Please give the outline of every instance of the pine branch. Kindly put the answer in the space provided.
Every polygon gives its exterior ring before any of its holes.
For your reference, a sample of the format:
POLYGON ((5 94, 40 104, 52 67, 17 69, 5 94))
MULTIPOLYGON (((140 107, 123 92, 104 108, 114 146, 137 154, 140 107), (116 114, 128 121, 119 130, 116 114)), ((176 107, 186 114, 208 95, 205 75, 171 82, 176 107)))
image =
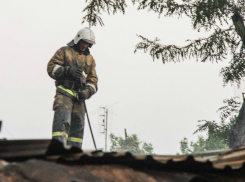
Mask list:
POLYGON ((90 0, 88 4, 83 10, 82 12, 86 12, 87 13, 82 19, 82 23, 87 22, 89 23, 89 26, 95 26, 99 23, 102 27, 104 24, 102 19, 99 15, 102 13, 100 12, 107 12, 108 14, 112 13, 114 14, 120 11, 124 14, 125 13, 125 9, 127 6, 125 2, 125 0, 90 0))
POLYGON ((221 107, 216 111, 221 113, 220 114, 221 121, 225 121, 229 118, 234 117, 234 115, 237 115, 241 106, 241 103, 236 101, 234 96, 233 98, 229 99, 225 99, 224 98, 223 103, 226 104, 225 106, 221 107))
MULTIPOLYGON (((183 60, 191 57, 195 57, 203 62, 207 60, 216 61, 216 62, 224 60, 230 51, 233 57, 230 66, 226 67, 221 70, 221 74, 223 74, 224 84, 231 82, 238 82, 245 74, 245 60, 243 51, 237 52, 241 46, 241 45, 237 37, 239 36, 245 46, 245 29, 243 16, 245 16, 245 0, 237 0, 237 4, 232 0, 182 0, 182 3, 177 3, 173 0, 131 0, 133 4, 137 4, 139 10, 148 9, 148 11, 152 11, 159 14, 159 18, 163 14, 166 16, 171 16, 175 15, 180 16, 185 15, 191 19, 193 28, 199 30, 202 28, 209 31, 211 28, 215 28, 215 32, 209 37, 195 40, 190 42, 188 45, 181 47, 174 45, 163 45, 159 44, 159 39, 156 38, 153 42, 142 36, 138 36, 143 40, 136 45, 135 51, 143 49, 145 53, 149 50, 153 60, 161 58, 164 63, 169 61, 178 62, 182 59, 183 60), (222 24, 227 23, 231 18, 235 29, 231 29, 223 30, 217 27, 218 23, 222 24)), ((88 22, 90 26, 95 26, 99 23, 102 27, 104 24, 101 16, 102 12, 112 13, 114 14, 120 11, 124 14, 127 6, 125 0, 89 0, 87 5, 82 11, 87 13, 83 18, 82 23, 88 22)))
POLYGON ((198 29, 203 28, 207 30, 211 29, 215 24, 216 26, 216 20, 219 20, 220 23, 226 22, 227 23, 228 16, 232 11, 234 6, 230 0, 197 0, 193 2, 190 0, 183 0, 183 3, 177 3, 173 0, 133 0, 133 3, 139 2, 138 9, 138 10, 147 9, 149 10, 147 11, 154 11, 154 12, 159 14, 159 18, 164 12, 164 16, 171 16, 176 15, 180 17, 180 16, 185 15, 191 18, 193 26, 194 29, 198 29))
MULTIPOLYGON (((183 3, 181 4, 176 3, 174 0, 131 0, 133 4, 138 3, 138 10, 148 9, 148 11, 153 11, 159 14, 159 18, 163 12, 165 16, 170 16, 175 15, 182 16, 183 14, 191 18, 194 28, 200 29, 202 27, 207 30, 211 28, 216 24, 216 20, 219 20, 221 24, 227 21, 228 16, 227 15, 231 13, 234 5, 230 4, 230 0, 199 0, 192 2, 187 0, 183 0, 183 3)), ((109 15, 112 11, 113 15, 119 11, 124 14, 127 6, 125 0, 90 0, 88 5, 82 10, 87 13, 83 18, 82 23, 88 22, 90 26, 96 26, 98 22, 103 26, 103 22, 100 16, 101 12, 107 12, 109 15)))
POLYGON ((230 36, 230 32, 234 29, 230 28, 225 30, 220 29, 216 29, 214 33, 210 36, 206 38, 201 38, 193 41, 187 40, 190 42, 188 45, 181 47, 174 45, 162 45, 158 43, 160 39, 156 38, 153 42, 144 37, 139 35, 142 40, 143 41, 137 44, 134 52, 137 52, 137 50, 142 50, 145 52, 150 51, 150 55, 152 56, 153 60, 161 58, 163 63, 170 62, 170 61, 175 62, 180 62, 180 58, 183 60, 192 57, 196 57, 197 61, 200 59, 202 63, 207 60, 216 61, 216 62, 221 61, 226 58, 227 52, 228 54, 227 48, 227 44, 230 44, 230 42, 235 42, 235 38, 230 36))
POLYGON ((239 53, 233 52, 233 56, 229 66, 222 68, 220 74, 223 75, 223 80, 225 86, 228 82, 235 82, 239 84, 240 84, 240 82, 241 78, 245 76, 245 50, 244 46, 242 46, 239 53))
POLYGON ((199 132, 207 131, 210 132, 210 129, 212 131, 217 128, 219 128, 219 126, 216 122, 216 121, 199 120, 198 122, 205 122, 205 123, 201 125, 202 124, 198 125, 198 129, 194 131, 193 135, 194 134, 195 134, 199 132))

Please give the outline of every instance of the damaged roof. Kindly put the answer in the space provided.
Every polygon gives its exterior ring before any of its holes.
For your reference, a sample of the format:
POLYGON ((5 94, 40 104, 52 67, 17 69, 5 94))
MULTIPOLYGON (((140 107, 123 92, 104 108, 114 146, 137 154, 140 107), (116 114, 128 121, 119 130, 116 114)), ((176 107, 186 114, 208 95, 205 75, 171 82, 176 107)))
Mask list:
POLYGON ((245 147, 236 148, 224 150, 214 151, 192 155, 144 155, 134 156, 129 153, 123 153, 95 151, 82 151, 76 148, 64 148, 62 144, 54 140, 2 140, 0 143, 0 159, 2 159, 2 163, 0 163, 0 180, 3 175, 6 179, 11 176, 9 171, 14 170, 12 178, 21 174, 25 173, 26 180, 35 181, 62 181, 73 180, 92 181, 157 181, 172 182, 217 181, 245 181, 245 147))

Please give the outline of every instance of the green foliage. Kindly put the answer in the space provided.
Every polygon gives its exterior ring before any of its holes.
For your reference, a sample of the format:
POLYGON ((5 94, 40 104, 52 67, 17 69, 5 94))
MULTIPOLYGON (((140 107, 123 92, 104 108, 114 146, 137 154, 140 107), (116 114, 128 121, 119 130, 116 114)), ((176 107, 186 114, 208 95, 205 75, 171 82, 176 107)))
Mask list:
MULTIPOLYGON (((235 11, 239 12, 239 14, 243 15, 245 14, 244 5, 245 4, 243 0, 238 0, 237 4, 235 4, 234 0, 198 0, 194 1, 190 0, 182 0, 182 3, 177 3, 173 0, 131 0, 134 5, 136 4, 138 5, 137 9, 142 10, 146 9, 149 11, 153 11, 161 16, 164 12, 164 16, 170 16, 175 15, 182 16, 183 14, 187 16, 191 19, 193 23, 193 27, 199 29, 204 27, 207 31, 211 28, 216 25, 217 19, 221 24, 227 21, 229 17, 227 16, 235 11)), ((125 14, 125 9, 127 5, 125 0, 85 0, 89 3, 82 11, 87 13, 83 18, 83 22, 87 21, 90 25, 94 26, 97 25, 97 21, 102 21, 102 19, 97 19, 101 13, 102 12, 107 12, 109 15, 112 11, 114 15, 116 13, 119 11, 125 14)))
POLYGON ((190 18, 191 18, 193 25, 195 29, 205 28, 207 30, 211 28, 216 24, 216 20, 218 19, 220 23, 227 22, 227 17, 226 15, 230 13, 232 10, 232 1, 226 0, 199 0, 192 2, 194 1, 188 0, 183 0, 182 3, 177 3, 173 0, 162 1, 152 0, 138 0, 139 4, 138 9, 144 9, 148 8, 148 11, 153 11, 159 14, 159 16, 163 13, 165 12, 165 16, 169 16, 176 15, 180 16, 184 14, 190 18))
POLYGON ((203 136, 198 136, 198 140, 194 143, 195 142, 188 143, 188 139, 186 138, 180 141, 180 149, 182 153, 183 154, 196 153, 208 151, 210 150, 225 149, 229 147, 229 138, 233 128, 236 122, 237 115, 239 111, 241 104, 238 102, 233 98, 229 99, 226 99, 223 101, 226 105, 218 109, 218 112, 220 112, 220 118, 221 120, 219 124, 215 121, 200 120, 197 122, 201 122, 205 124, 199 124, 197 130, 192 134, 195 134, 199 132, 207 132, 207 136, 206 140, 203 136))
POLYGON ((127 139, 123 139, 122 137, 118 137, 113 134, 110 134, 111 145, 110 150, 110 151, 119 152, 129 152, 135 155, 152 155, 153 153, 153 146, 151 143, 147 143, 139 140, 138 136, 135 134, 133 134, 127 137, 127 139))
POLYGON ((230 65, 229 66, 222 68, 220 74, 223 75, 223 80, 224 84, 228 83, 229 82, 235 82, 239 84, 242 77, 244 77, 245 73, 245 51, 244 46, 242 46, 239 52, 234 51, 232 54, 232 57, 230 63, 229 61, 230 65))
MULTIPOLYGON (((150 40, 141 35, 137 36, 142 40, 136 45, 135 52, 142 49, 145 53, 149 51, 153 59, 161 59, 163 63, 170 62, 179 62, 180 58, 183 60, 193 57, 197 60, 204 62, 208 60, 218 62, 226 59, 227 55, 232 54, 230 65, 222 69, 220 73, 223 77, 224 85, 235 82, 239 83, 241 78, 245 76, 245 58, 244 54, 245 34, 244 18, 245 14, 245 0, 183 0, 179 3, 173 0, 131 0, 134 5, 137 5, 137 10, 145 10, 152 11, 159 14, 159 18, 162 15, 169 17, 176 15, 181 18, 183 14, 191 19, 193 28, 198 30, 203 29, 207 31, 214 31, 208 38, 200 38, 196 40, 188 41, 187 45, 180 47, 176 45, 163 45, 159 43, 160 39, 150 40)), ((88 22, 90 26, 96 26, 98 21, 102 26, 104 24, 100 16, 102 11, 115 14, 119 11, 125 14, 125 9, 127 5, 125 0, 90 0, 83 11, 87 13, 83 18, 83 22, 88 22)))
POLYGON ((183 60, 192 57, 200 58, 202 63, 208 59, 212 61, 216 61, 225 59, 227 55, 227 45, 233 46, 233 44, 240 44, 237 38, 234 34, 230 34, 229 31, 232 30, 231 28, 223 30, 217 28, 211 36, 207 38, 202 38, 192 41, 188 40, 189 44, 183 47, 179 47, 175 45, 162 45, 157 42, 160 41, 156 38, 153 42, 142 36, 139 36, 143 41, 137 44, 135 51, 143 49, 146 53, 150 49, 150 54, 153 59, 162 57, 163 64, 169 61, 180 62, 180 58, 183 60))
POLYGON ((192 152, 189 148, 188 143, 188 139, 184 137, 184 139, 180 141, 180 149, 182 154, 187 154, 192 152))
POLYGON ((102 27, 104 24, 101 17, 100 18, 101 12, 107 12, 109 15, 112 11, 114 15, 116 13, 119 11, 120 11, 123 13, 125 13, 125 7, 127 7, 127 6, 124 0, 88 0, 90 1, 86 0, 87 3, 88 1, 88 5, 82 11, 87 13, 83 18, 82 23, 86 22, 85 21, 89 23, 89 26, 96 26, 98 22, 99 22, 102 27))
POLYGON ((245 2, 242 0, 238 0, 236 4, 234 0, 207 0, 183 1, 183 3, 179 4, 172 0, 162 1, 158 2, 153 0, 141 1, 140 9, 149 8, 147 9, 159 13, 160 16, 165 10, 165 16, 169 16, 176 15, 180 16, 184 14, 191 19, 193 28, 199 31, 202 27, 207 31, 213 30, 214 31, 208 38, 202 38, 188 42, 186 46, 181 47, 174 45, 161 45, 158 38, 152 41, 142 36, 138 36, 143 40, 136 45, 135 52, 142 49, 145 53, 149 51, 153 59, 160 59, 161 57, 163 63, 170 61, 175 62, 179 62, 181 57, 182 60, 194 57, 198 62, 199 58, 203 63, 207 60, 219 62, 225 60, 228 54, 233 55, 229 66, 222 69, 221 73, 223 77, 224 84, 235 82, 239 83, 241 78, 245 75, 244 56, 245 30, 243 22, 243 17, 245 14, 245 2), (229 28, 222 29, 223 23, 227 24, 229 28))

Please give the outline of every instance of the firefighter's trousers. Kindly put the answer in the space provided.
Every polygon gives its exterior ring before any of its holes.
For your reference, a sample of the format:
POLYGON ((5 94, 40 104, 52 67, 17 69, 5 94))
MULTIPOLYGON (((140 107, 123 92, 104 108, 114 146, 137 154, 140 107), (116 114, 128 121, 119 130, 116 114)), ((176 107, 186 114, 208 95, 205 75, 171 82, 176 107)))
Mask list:
POLYGON ((81 149, 83 140, 84 130, 85 111, 84 107, 84 103, 80 101, 74 101, 70 98, 58 92, 56 92, 56 94, 53 106, 53 110, 55 111, 54 115, 53 124, 53 129, 52 138, 58 140, 64 144, 65 145, 71 145, 75 147, 77 147, 81 149))

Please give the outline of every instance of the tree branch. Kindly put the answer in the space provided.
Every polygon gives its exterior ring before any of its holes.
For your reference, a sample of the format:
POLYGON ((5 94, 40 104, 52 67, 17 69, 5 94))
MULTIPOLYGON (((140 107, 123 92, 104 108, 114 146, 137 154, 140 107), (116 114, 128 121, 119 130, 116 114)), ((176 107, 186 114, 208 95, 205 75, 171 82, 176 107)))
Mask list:
POLYGON ((233 56, 229 66, 222 68, 220 74, 223 75, 223 79, 224 85, 228 83, 229 82, 235 82, 239 84, 240 83, 240 79, 245 76, 245 51, 244 46, 242 46, 239 53, 237 53, 233 52, 233 56))
POLYGON ((200 0, 192 2, 191 0, 183 0, 183 3, 177 3, 173 0, 133 0, 133 3, 137 2, 139 3, 138 8, 138 10, 147 9, 148 7, 148 11, 154 11, 154 12, 159 14, 159 16, 165 12, 164 16, 169 16, 176 15, 180 16, 184 14, 190 18, 191 18, 193 26, 194 29, 198 29, 203 28, 206 30, 212 29, 211 28, 216 24, 216 20, 219 20, 220 23, 226 22, 227 24, 228 13, 229 15, 232 11, 233 4, 229 1, 231 0, 200 0))
POLYGON ((231 28, 223 30, 221 29, 216 29, 214 33, 210 36, 206 38, 202 38, 192 41, 186 40, 190 42, 188 45, 181 47, 174 45, 162 45, 158 43, 160 39, 156 38, 153 42, 144 37, 139 35, 139 36, 143 41, 137 44, 134 53, 138 50, 144 50, 144 52, 150 51, 150 55, 152 56, 153 60, 157 59, 162 58, 163 64, 169 61, 176 62, 180 62, 180 58, 183 60, 192 57, 196 57, 197 61, 201 58, 201 62, 205 62, 206 60, 217 61, 215 62, 221 61, 226 58, 227 52, 228 54, 227 47, 227 43, 235 42, 234 37, 230 37, 230 32, 234 29, 231 28))
POLYGON ((82 19, 82 23, 86 22, 85 21, 89 23, 89 26, 95 26, 99 23, 102 27, 104 24, 102 19, 99 15, 102 13, 100 12, 107 12, 109 15, 112 11, 113 14, 117 13, 117 11, 121 11, 124 15, 125 11, 125 9, 127 6, 125 2, 125 0, 90 0, 88 4, 83 10, 82 12, 87 12, 87 13, 82 19))

